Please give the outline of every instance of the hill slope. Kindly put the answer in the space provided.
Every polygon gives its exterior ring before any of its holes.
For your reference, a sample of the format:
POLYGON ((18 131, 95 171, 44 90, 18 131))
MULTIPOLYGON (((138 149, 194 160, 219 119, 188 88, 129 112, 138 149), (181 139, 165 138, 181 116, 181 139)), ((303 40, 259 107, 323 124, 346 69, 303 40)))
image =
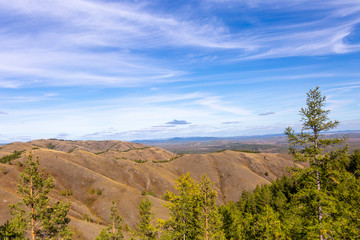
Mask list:
POLYGON ((117 141, 71 141, 49 140, 37 140, 26 143, 14 143, 0 147, 0 158, 12 154, 14 150, 19 151, 24 151, 18 159, 12 160, 12 165, 0 163, 0 224, 4 223, 10 216, 8 205, 19 200, 17 193, 17 185, 20 174, 24 169, 22 165, 31 150, 33 156, 39 156, 40 165, 55 178, 55 188, 50 194, 52 201, 63 201, 70 200, 72 206, 70 212, 71 220, 71 227, 75 232, 75 239, 93 239, 97 235, 109 218, 109 208, 113 199, 118 203, 120 213, 125 217, 125 223, 132 227, 136 225, 138 212, 137 208, 144 194, 148 192, 153 193, 151 197, 157 217, 166 218, 168 212, 162 205, 162 196, 168 190, 173 191, 174 180, 189 171, 194 179, 199 180, 205 172, 215 184, 218 195, 218 203, 222 204, 230 200, 236 201, 243 190, 252 190, 259 184, 266 184, 284 174, 286 166, 294 167, 294 163, 287 155, 267 153, 246 153, 226 150, 222 152, 215 153, 178 155, 157 147, 150 147, 142 144, 117 141), (72 196, 63 196, 60 192, 71 189, 72 196), (85 216, 89 216, 94 222, 83 221, 85 216))

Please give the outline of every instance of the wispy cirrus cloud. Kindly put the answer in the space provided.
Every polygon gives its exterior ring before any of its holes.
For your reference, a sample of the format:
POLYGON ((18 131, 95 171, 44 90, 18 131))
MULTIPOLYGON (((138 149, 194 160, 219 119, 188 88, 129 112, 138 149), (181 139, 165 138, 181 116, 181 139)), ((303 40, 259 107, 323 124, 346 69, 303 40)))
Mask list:
POLYGON ((205 19, 196 16, 195 9, 193 14, 181 14, 156 10, 157 1, 151 4, 128 2, 84 1, 86 0, 63 1, 57 0, 53 1, 45 0, 40 3, 24 0, 15 0, 10 2, 0 1, 0 10, 4 18, 11 17, 14 21, 0 26, 0 62, 4 77, 0 82, 0 88, 15 88, 33 86, 71 86, 96 85, 130 87, 159 82, 183 81, 180 76, 188 75, 188 65, 176 66, 177 59, 162 53, 161 49, 167 47, 171 53, 180 49, 183 54, 193 59, 192 48, 198 48, 199 56, 195 59, 211 59, 216 62, 296 56, 307 56, 348 53, 360 50, 360 44, 346 41, 360 22, 360 4, 356 1, 312 1, 310 5, 306 0, 286 2, 276 0, 268 2, 258 1, 205 1, 205 13, 211 16, 205 19), (234 28, 212 10, 214 4, 246 8, 258 14, 252 21, 253 28, 250 32, 245 28, 234 28), (270 25, 259 20, 261 13, 269 8, 281 12, 291 11, 295 14, 303 14, 314 9, 313 4, 324 17, 320 18, 309 17, 307 21, 301 23, 282 20, 270 25), (153 56, 154 51, 159 55, 164 57, 163 59, 153 56))

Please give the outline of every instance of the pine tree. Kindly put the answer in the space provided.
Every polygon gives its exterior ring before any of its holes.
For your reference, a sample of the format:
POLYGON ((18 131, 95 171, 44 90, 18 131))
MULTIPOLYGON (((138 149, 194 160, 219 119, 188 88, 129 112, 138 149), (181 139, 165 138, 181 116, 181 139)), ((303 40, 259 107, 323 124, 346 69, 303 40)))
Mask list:
POLYGON ((4 225, 0 226, 0 239, 3 240, 18 239, 20 240, 25 239, 23 232, 18 230, 14 224, 13 222, 6 221, 4 225))
POLYGON ((136 235, 138 236, 140 240, 151 240, 156 239, 157 234, 158 232, 156 228, 151 224, 151 220, 155 217, 151 211, 151 207, 154 205, 153 204, 147 197, 141 201, 139 208, 139 224, 137 227, 136 235))
POLYGON ((251 224, 253 228, 252 234, 253 233, 252 239, 284 239, 285 234, 282 229, 278 214, 268 205, 266 205, 261 213, 257 214, 256 218, 252 224, 251 224))
POLYGON ((330 181, 331 174, 330 170, 331 161, 336 157, 336 153, 332 154, 324 151, 330 146, 343 143, 343 139, 328 139, 324 137, 323 133, 335 128, 340 123, 337 121, 329 121, 328 115, 331 110, 324 110, 326 97, 321 95, 318 86, 313 90, 311 90, 307 93, 306 108, 301 108, 300 113, 302 120, 302 128, 300 133, 296 135, 292 128, 288 127, 285 132, 288 137, 290 151, 296 160, 310 163, 310 167, 304 170, 300 170, 299 181, 303 186, 297 195, 298 200, 303 206, 297 209, 303 213, 304 223, 308 237, 312 238, 316 236, 321 240, 323 240, 325 236, 329 234, 329 229, 331 226, 331 214, 334 209, 334 200, 328 192, 327 185, 330 181))
POLYGON ((63 203, 59 202, 50 207, 47 195, 54 186, 52 177, 39 170, 39 162, 38 158, 34 161, 31 152, 26 163, 26 169, 21 175, 20 181, 18 187, 18 192, 22 197, 22 201, 16 204, 10 205, 14 218, 12 219, 10 224, 13 226, 16 233, 23 232, 25 236, 30 235, 32 240, 39 239, 71 239, 72 234, 67 225, 71 221, 67 216, 70 207, 70 203, 63 203))
POLYGON ((119 240, 123 239, 122 227, 123 219, 123 218, 119 213, 117 209, 117 205, 115 201, 112 201, 112 206, 110 209, 111 212, 110 219, 111 222, 106 229, 105 227, 96 238, 96 240, 119 240))
POLYGON ((168 239, 177 240, 196 239, 199 235, 199 228, 197 219, 199 214, 199 188, 197 183, 191 178, 189 173, 186 173, 176 180, 176 184, 175 188, 179 194, 169 192, 169 202, 165 206, 169 207, 170 214, 170 219, 166 220, 162 225, 166 230, 163 234, 162 239, 168 239))
POLYGON ((199 214, 198 218, 199 218, 200 231, 201 239, 207 240, 211 240, 215 239, 220 240, 225 239, 225 236, 222 227, 221 215, 220 215, 217 206, 216 208, 216 203, 217 195, 216 190, 213 189, 213 184, 207 176, 208 175, 204 174, 200 182, 199 187, 200 191, 199 200, 199 214))

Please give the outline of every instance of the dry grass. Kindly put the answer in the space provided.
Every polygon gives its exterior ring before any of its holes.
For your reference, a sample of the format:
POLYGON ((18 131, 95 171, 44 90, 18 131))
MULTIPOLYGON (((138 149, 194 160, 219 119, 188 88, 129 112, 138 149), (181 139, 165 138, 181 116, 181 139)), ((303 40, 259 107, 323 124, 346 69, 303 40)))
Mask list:
POLYGON ((5 164, 0 164, 0 181, 0 225, 10 218, 8 204, 18 201, 17 188, 17 182, 20 174, 24 167, 17 166, 16 162, 24 162, 30 150, 34 155, 39 157, 41 167, 54 176, 55 182, 55 188, 50 195, 53 201, 62 200, 69 200, 72 204, 70 215, 72 219, 71 228, 76 232, 76 239, 94 239, 109 218, 109 208, 113 199, 117 202, 121 213, 130 227, 134 227, 137 221, 138 213, 138 206, 143 197, 141 193, 153 191, 156 197, 150 197, 154 204, 154 210, 159 218, 167 218, 167 209, 161 206, 163 201, 161 198, 166 191, 172 191, 174 180, 186 172, 190 172, 193 178, 199 181, 203 173, 207 174, 214 183, 219 196, 217 203, 221 204, 231 200, 234 201, 238 200, 242 190, 253 190, 257 184, 266 184, 285 173, 285 167, 295 165, 288 155, 265 153, 246 153, 231 151, 207 154, 186 154, 176 159, 176 155, 160 148, 125 142, 115 141, 83 141, 36 140, 28 143, 15 143, 4 146, 0 149, 0 157, 16 151, 25 150, 21 158, 14 160, 13 165, 5 164), (60 193, 65 189, 71 190, 72 196, 64 196, 60 193), (83 220, 84 213, 93 219, 92 223, 83 220), (96 189, 102 189, 102 195, 96 195, 96 189), (137 163, 132 160, 146 160, 146 163, 137 163), (54 146, 52 150, 47 147, 50 142, 54 146), (95 189, 94 195, 89 193, 90 188, 95 189), (155 163, 151 161, 165 161, 162 163, 155 163), (102 151, 102 154, 94 154, 102 151))

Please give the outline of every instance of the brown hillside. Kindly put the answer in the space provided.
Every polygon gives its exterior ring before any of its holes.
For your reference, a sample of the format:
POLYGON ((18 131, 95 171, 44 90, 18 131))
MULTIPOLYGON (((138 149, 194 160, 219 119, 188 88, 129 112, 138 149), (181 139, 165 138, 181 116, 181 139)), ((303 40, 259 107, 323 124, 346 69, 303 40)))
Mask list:
POLYGON ((55 178, 55 189, 50 194, 52 201, 65 200, 70 200, 72 205, 70 215, 72 219, 71 226, 76 235, 74 239, 93 239, 97 235, 109 218, 109 208, 113 199, 117 202, 121 213, 124 217, 127 224, 132 227, 136 225, 138 212, 137 208, 145 192, 153 192, 155 196, 149 196, 154 204, 154 210, 158 218, 167 218, 167 211, 162 205, 162 196, 168 190, 173 191, 174 179, 189 171, 194 179, 199 180, 203 173, 207 174, 215 184, 218 195, 218 203, 222 204, 230 200, 237 201, 242 191, 254 189, 256 185, 268 183, 284 174, 286 166, 294 167, 294 162, 286 155, 266 153, 247 153, 231 151, 225 151, 217 153, 176 155, 170 152, 157 147, 149 147, 145 145, 118 141, 71 141, 49 140, 37 140, 27 143, 15 143, 0 147, 0 157, 6 156, 16 151, 24 151, 19 159, 12 160, 12 165, 0 163, 0 225, 10 218, 8 205, 19 200, 16 192, 19 177, 24 168, 20 163, 24 162, 30 151, 35 156, 39 156, 40 165, 55 178), (61 191, 71 189, 72 196, 62 196, 61 191), (90 216, 93 222, 88 222, 83 219, 85 215, 90 216), (94 189, 95 193, 91 194, 90 189, 94 189))

